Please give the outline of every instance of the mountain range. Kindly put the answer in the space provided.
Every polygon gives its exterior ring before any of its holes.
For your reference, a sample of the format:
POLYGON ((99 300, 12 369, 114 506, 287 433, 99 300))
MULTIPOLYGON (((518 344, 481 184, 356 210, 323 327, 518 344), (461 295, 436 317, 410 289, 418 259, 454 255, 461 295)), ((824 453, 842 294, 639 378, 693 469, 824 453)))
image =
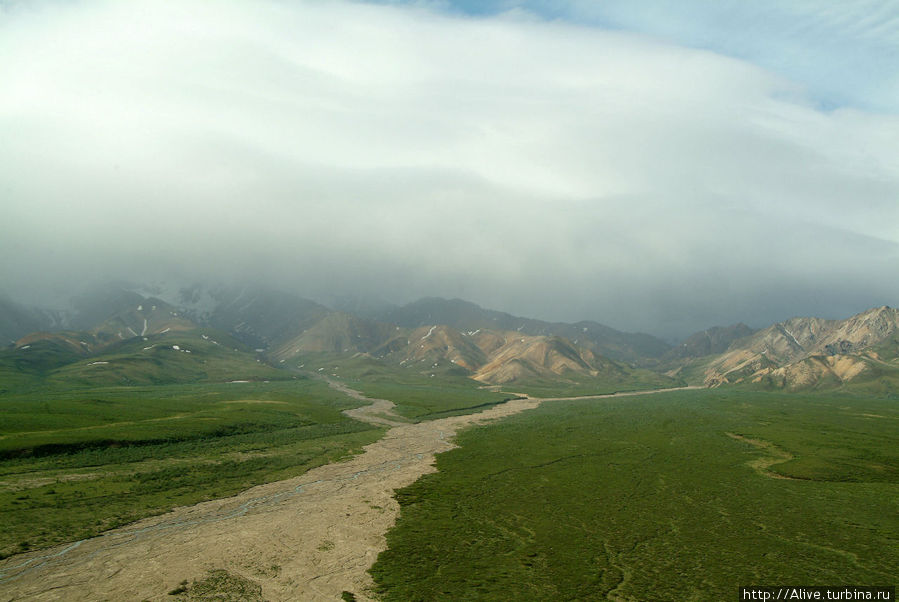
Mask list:
POLYGON ((174 370, 185 377, 235 376, 209 366, 223 358, 211 340, 226 342, 228 366, 241 366, 236 376, 276 378, 280 367, 302 366, 308 357, 363 356, 394 367, 429 374, 463 375, 488 385, 555 384, 586 390, 600 386, 675 386, 679 384, 728 385, 797 389, 839 387, 851 382, 891 382, 899 372, 899 311, 888 307, 875 308, 841 321, 797 317, 757 331, 743 324, 707 329, 674 346, 648 334, 622 332, 596 322, 558 323, 518 317, 458 299, 425 298, 401 307, 379 304, 359 313, 337 310, 293 294, 267 289, 198 286, 170 290, 109 286, 75 298, 66 312, 29 307, 0 298, 0 335, 11 344, 4 352, 7 377, 22 366, 58 373, 69 363, 104 368, 81 373, 80 379, 114 371, 115 363, 128 362, 132 369, 117 372, 125 383, 163 381, 174 360, 195 365, 189 370, 174 370), (21 353, 43 348, 47 363, 23 363, 21 353), (193 346, 200 355, 157 355, 156 346, 175 351, 193 346), (117 355, 114 363, 102 356, 117 355))
POLYGON ((817 318, 795 318, 776 324, 735 341, 724 352, 714 356, 703 365, 703 383, 711 386, 728 383, 752 383, 796 389, 840 384, 854 380, 877 377, 898 370, 897 347, 899 328, 899 310, 885 306, 866 311, 844 320, 828 320, 817 318))

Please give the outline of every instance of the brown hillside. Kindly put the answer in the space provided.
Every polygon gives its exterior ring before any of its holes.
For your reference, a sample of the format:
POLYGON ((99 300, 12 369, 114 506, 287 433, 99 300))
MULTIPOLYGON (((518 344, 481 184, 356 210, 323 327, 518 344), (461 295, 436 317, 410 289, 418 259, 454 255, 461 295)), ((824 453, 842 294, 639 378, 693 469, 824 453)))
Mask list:
POLYGON ((878 307, 843 320, 826 320, 818 318, 794 318, 774 325, 751 336, 734 342, 728 351, 711 360, 705 367, 705 383, 709 385, 748 382, 765 382, 779 387, 800 388, 815 386, 824 383, 840 383, 852 380, 866 372, 872 360, 878 359, 867 352, 873 347, 887 343, 899 334, 899 310, 887 307, 878 307))

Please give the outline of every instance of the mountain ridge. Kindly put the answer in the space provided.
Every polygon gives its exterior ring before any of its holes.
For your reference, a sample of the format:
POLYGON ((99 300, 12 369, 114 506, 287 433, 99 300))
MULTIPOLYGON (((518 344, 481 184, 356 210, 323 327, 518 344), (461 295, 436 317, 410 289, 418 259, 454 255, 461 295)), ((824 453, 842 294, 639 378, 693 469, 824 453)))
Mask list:
POLYGON ((521 332, 530 335, 562 336, 597 353, 622 361, 637 362, 659 358, 670 349, 671 345, 649 334, 623 332, 597 322, 585 320, 574 323, 551 322, 517 316, 501 311, 485 309, 474 303, 456 298, 426 297, 384 313, 378 318, 401 326, 416 327, 432 324, 443 324, 465 331, 478 329, 521 332))
POLYGON ((365 316, 335 310, 290 292, 246 287, 156 289, 160 296, 146 296, 134 290, 111 285, 73 298, 73 313, 45 312, 0 298, 0 333, 17 335, 15 348, 41 343, 52 357, 67 358, 95 354, 114 344, 134 338, 211 328, 232 336, 277 365, 307 354, 365 354, 376 360, 427 373, 446 370, 489 384, 505 384, 531 379, 544 381, 606 378, 623 382, 638 369, 653 369, 656 374, 711 386, 736 384, 795 389, 836 386, 899 372, 899 311, 888 306, 874 307, 842 320, 798 316, 757 330, 741 323, 698 331, 676 347, 647 334, 623 332, 593 321, 571 323, 547 322, 483 308, 467 300, 427 297, 365 316))
POLYGON ((797 388, 812 387, 824 384, 840 384, 854 380, 875 368, 888 370, 897 369, 895 347, 899 342, 899 311, 886 305, 867 310, 843 320, 832 320, 810 317, 798 317, 779 322, 733 342, 724 353, 713 357, 703 367, 703 383, 712 386, 724 384, 759 383, 782 388, 797 388), (877 352, 878 347, 893 348, 883 357, 877 352))

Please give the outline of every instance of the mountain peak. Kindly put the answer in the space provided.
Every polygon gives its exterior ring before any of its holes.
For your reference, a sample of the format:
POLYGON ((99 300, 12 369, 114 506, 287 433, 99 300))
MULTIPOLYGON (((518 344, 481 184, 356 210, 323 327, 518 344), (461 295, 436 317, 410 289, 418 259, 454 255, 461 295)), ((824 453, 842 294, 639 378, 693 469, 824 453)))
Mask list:
POLYGON ((637 362, 660 357, 670 349, 670 345, 650 335, 639 333, 626 333, 593 321, 582 321, 575 324, 552 322, 515 316, 508 313, 483 308, 472 302, 456 298, 425 297, 399 308, 394 309, 380 316, 380 320, 411 328, 434 325, 446 325, 464 332, 482 330, 519 332, 526 335, 539 336, 558 336, 566 338, 576 345, 592 352, 618 360, 637 362))
POLYGON ((867 310, 844 320, 831 320, 809 317, 797 317, 781 322, 734 343, 727 352, 713 359, 706 367, 705 380, 707 384, 743 382, 769 382, 777 386, 795 387, 815 386, 821 383, 841 383, 865 373, 877 357, 873 349, 889 342, 899 333, 899 311, 885 305, 867 310))

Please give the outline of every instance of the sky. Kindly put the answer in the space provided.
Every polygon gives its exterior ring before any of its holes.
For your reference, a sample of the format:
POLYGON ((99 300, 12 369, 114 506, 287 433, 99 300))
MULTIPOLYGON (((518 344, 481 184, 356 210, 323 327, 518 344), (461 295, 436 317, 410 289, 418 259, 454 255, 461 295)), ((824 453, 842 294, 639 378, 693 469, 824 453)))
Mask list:
POLYGON ((759 327, 800 314, 839 319, 877 305, 899 305, 899 2, 730 1, 411 1, 407 2, 138 0, 0 0, 0 293, 27 302, 47 303, 85 283, 103 280, 262 283, 317 298, 333 295, 376 296, 399 304, 424 296, 460 297, 497 310, 549 320, 590 320, 676 339, 706 327, 742 322, 759 327))

